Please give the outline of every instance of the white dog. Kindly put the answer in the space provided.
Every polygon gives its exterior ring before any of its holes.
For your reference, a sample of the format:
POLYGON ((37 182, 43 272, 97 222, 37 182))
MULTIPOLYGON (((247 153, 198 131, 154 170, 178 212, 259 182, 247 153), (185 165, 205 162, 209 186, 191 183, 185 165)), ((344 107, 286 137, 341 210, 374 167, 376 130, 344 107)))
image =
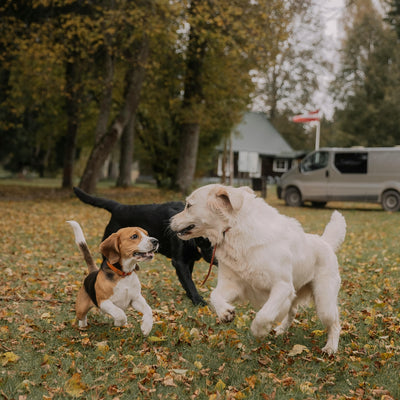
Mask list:
POLYGON ((218 282, 210 297, 211 302, 221 322, 231 322, 235 314, 231 303, 237 300, 249 301, 259 310, 251 326, 252 333, 257 337, 265 336, 278 321, 282 323, 275 329, 278 334, 285 332, 291 324, 296 314, 298 305, 311 299, 315 302, 318 315, 328 331, 328 339, 323 351, 330 354, 337 351, 340 332, 340 326, 337 299, 340 283, 337 258, 335 252, 344 240, 346 229, 345 218, 335 210, 322 236, 305 233, 297 220, 282 215, 275 209, 256 196, 252 190, 246 187, 236 188, 215 184, 202 187, 193 192, 186 200, 186 208, 171 219, 171 227, 182 239, 186 240, 197 237, 207 237, 216 248, 216 257, 218 261, 218 282))

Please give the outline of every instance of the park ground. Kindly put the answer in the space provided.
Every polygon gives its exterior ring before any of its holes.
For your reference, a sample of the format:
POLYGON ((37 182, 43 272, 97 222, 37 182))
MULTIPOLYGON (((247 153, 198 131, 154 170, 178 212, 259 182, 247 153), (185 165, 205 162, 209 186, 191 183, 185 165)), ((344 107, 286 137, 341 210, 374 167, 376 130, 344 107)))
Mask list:
MULTIPOLYGON (((236 319, 229 325, 219 324, 212 309, 208 307, 195 307, 186 296, 168 259, 159 254, 138 272, 144 296, 153 310, 155 324, 149 337, 143 339, 139 325, 141 316, 133 310, 128 311, 128 326, 121 328, 113 327, 111 319, 94 310, 89 313, 89 328, 79 331, 74 316, 74 301, 86 269, 66 220, 74 219, 82 225, 88 243, 95 258, 100 261, 98 246, 110 214, 77 201, 71 191, 57 189, 57 182, 51 180, 39 181, 0 180, 0 304, 0 398, 5 399, 166 399, 370 399, 391 400, 400 399, 399 373, 400 363, 400 311, 399 307, 400 257, 399 235, 400 213, 387 213, 378 205, 355 203, 329 203, 325 209, 289 208, 276 198, 274 187, 268 188, 267 201, 284 214, 298 219, 306 231, 321 234, 334 209, 339 209, 346 218, 348 229, 346 239, 338 253, 342 279, 339 301, 342 329, 338 352, 330 357, 320 352, 327 336, 312 307, 301 310, 288 333, 278 338, 271 334, 261 341, 251 336, 250 325, 255 311, 248 305, 238 306, 236 319)), ((134 204, 184 199, 178 193, 161 191, 153 187, 135 187, 123 190, 104 184, 99 186, 98 194, 125 203, 134 204)), ((196 264, 193 277, 206 301, 217 282, 215 269, 204 287, 199 287, 209 266, 203 261, 196 264)))

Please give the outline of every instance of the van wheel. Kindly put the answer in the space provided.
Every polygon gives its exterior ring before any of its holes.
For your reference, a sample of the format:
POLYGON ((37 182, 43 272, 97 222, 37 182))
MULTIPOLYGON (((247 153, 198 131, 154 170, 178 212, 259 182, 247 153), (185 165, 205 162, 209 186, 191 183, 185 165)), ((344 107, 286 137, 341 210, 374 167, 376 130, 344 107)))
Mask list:
POLYGON ((303 206, 302 205, 302 199, 301 194, 297 188, 291 187, 286 190, 285 197, 285 201, 288 206, 297 207, 303 206))
POLYGON ((386 211, 391 211, 395 212, 400 210, 400 194, 395 190, 388 190, 382 194, 382 208, 386 211))

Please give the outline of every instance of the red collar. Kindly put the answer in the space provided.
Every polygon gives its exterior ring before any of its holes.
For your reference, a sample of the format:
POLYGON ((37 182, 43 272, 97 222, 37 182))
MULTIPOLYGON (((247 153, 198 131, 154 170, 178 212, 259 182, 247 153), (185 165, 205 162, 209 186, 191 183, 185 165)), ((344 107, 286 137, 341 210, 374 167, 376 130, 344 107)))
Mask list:
POLYGON ((127 273, 117 268, 113 265, 107 260, 107 266, 113 271, 119 275, 123 277, 131 275, 133 271, 127 273))

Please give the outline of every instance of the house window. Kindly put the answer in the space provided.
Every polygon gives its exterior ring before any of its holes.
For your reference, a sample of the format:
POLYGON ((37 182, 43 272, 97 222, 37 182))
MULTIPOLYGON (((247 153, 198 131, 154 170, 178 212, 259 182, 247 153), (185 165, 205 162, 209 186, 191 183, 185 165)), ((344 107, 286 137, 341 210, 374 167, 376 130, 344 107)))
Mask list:
POLYGON ((273 162, 273 171, 276 172, 285 172, 288 170, 289 166, 289 161, 285 159, 274 159, 273 162))

